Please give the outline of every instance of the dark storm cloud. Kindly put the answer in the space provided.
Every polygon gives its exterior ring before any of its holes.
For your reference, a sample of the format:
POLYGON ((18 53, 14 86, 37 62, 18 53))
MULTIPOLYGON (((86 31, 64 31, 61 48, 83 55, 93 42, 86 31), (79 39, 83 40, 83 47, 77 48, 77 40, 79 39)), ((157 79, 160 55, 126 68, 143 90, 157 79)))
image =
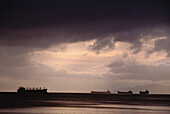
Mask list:
POLYGON ((169 7, 168 8, 169 2, 166 0, 147 0, 141 1, 131 0, 125 1, 121 0, 117 1, 111 1, 109 0, 105 1, 95 0, 91 1, 69 0, 65 0, 57 1, 53 0, 49 1, 31 0, 28 1, 24 0, 16 0, 11 1, 5 0, 1 2, 0 35, 0 45, 9 46, 25 46, 45 48, 49 46, 64 43, 80 41, 84 41, 96 38, 99 39, 107 37, 113 35, 116 40, 123 41, 136 42, 140 36, 149 32, 156 28, 160 27, 164 30, 164 26, 169 26, 169 22, 170 16, 168 15, 169 7))

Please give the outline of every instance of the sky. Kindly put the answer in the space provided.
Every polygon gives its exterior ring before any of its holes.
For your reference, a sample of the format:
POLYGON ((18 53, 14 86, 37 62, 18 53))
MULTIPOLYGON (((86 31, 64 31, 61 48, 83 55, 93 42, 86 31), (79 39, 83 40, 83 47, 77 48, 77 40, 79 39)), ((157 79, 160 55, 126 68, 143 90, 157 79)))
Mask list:
POLYGON ((136 92, 142 90, 149 89, 151 93, 170 93, 169 86, 170 88, 170 21, 169 8, 170 2, 167 0, 43 0, 1 0, 0 7, 0 91, 16 91, 19 86, 32 87, 46 87, 51 92, 89 92, 92 90, 99 90, 104 91, 108 90, 115 92, 119 90, 126 91, 130 89, 136 92))

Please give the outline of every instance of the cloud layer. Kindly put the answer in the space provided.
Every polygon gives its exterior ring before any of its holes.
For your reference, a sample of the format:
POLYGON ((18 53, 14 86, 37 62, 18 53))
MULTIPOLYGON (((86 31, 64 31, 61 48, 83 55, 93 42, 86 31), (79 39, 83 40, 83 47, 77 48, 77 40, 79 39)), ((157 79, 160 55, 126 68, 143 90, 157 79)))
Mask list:
POLYGON ((170 80, 169 76, 170 60, 170 36, 169 32, 170 30, 169 1, 165 0, 146 0, 142 1, 130 0, 126 1, 122 0, 116 1, 109 0, 105 1, 101 0, 94 1, 64 0, 54 1, 56 0, 48 1, 33 0, 27 1, 19 0, 15 1, 1 0, 0 37, 0 72, 1 86, 3 90, 7 89, 13 89, 21 84, 30 85, 45 85, 52 88, 52 90, 70 90, 77 91, 81 90, 88 91, 92 89, 118 89, 126 86, 133 86, 157 83, 161 81, 165 82, 168 85, 165 81, 170 80), (8 88, 6 83, 11 82, 10 88, 8 88), (67 83, 64 88, 62 81, 63 82, 67 83), (58 85, 58 89, 54 87, 58 85), (76 87, 80 85, 80 89, 76 87))
POLYGON ((133 0, 127 1, 80 1, 74 0, 72 1, 35 1, 28 1, 30 2, 22 1, 2 1, 2 8, 1 14, 2 14, 0 31, 0 45, 11 46, 27 46, 45 48, 56 44, 72 42, 89 40, 97 38, 99 40, 110 36, 114 36, 116 41, 123 41, 136 42, 142 35, 151 34, 162 31, 166 31, 169 30, 169 17, 168 13, 169 9, 168 7, 168 2, 164 1, 155 0, 145 1, 137 1, 133 0), (153 30, 157 29, 157 31, 153 30))

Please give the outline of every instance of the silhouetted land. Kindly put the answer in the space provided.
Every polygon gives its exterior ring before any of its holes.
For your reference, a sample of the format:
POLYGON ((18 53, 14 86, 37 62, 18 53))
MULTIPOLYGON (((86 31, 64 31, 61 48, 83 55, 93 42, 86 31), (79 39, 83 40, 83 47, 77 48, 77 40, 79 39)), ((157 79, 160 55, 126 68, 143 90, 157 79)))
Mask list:
POLYGON ((93 104, 118 104, 131 105, 135 105, 162 106, 170 106, 170 94, 156 94, 142 95, 136 94, 128 95, 108 94, 101 94, 81 93, 57 93, 37 94, 19 94, 15 92, 0 92, 0 108, 16 108, 35 107, 75 107, 88 106, 88 104, 92 105, 93 104))

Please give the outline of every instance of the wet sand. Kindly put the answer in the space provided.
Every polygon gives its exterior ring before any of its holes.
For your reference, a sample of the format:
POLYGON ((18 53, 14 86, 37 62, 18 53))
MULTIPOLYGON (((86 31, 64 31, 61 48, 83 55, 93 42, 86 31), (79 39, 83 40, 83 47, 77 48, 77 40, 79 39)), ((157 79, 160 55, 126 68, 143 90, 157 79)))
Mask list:
POLYGON ((170 106, 170 95, 166 94, 157 94, 141 95, 137 94, 129 95, 107 94, 101 94, 81 93, 57 93, 37 94, 20 94, 13 92, 1 92, 0 95, 0 108, 20 108, 39 107, 77 107, 82 108, 80 107, 93 108, 115 108, 113 107, 103 107, 102 104, 105 105, 113 104, 124 105, 129 105, 158 106, 170 106), (95 106, 99 104, 101 106, 95 106))

